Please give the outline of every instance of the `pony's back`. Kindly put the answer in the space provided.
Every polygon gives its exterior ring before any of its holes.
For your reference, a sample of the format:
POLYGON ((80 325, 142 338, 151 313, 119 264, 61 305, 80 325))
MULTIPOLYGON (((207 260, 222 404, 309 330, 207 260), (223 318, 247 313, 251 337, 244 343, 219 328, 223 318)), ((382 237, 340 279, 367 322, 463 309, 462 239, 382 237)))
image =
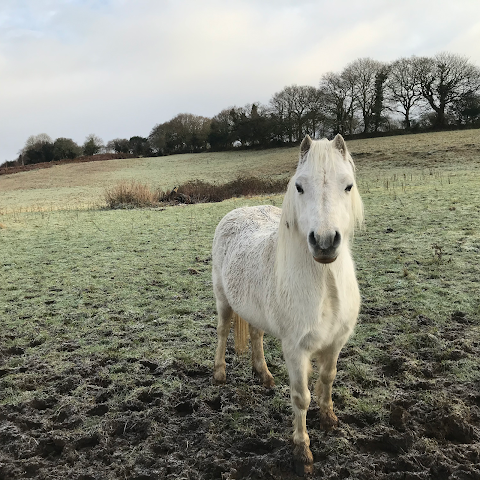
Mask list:
POLYGON ((282 210, 276 207, 268 205, 239 208, 230 212, 221 220, 216 229, 213 243, 212 256, 212 276, 214 292, 218 301, 228 304, 236 313, 253 325, 257 323, 255 319, 265 307, 265 294, 272 286, 276 242, 278 235, 278 228, 282 210))

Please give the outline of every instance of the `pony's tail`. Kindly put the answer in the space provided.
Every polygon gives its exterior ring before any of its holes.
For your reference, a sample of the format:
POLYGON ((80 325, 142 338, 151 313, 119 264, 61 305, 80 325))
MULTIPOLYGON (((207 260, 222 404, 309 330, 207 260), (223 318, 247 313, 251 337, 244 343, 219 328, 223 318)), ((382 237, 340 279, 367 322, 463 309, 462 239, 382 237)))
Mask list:
POLYGON ((234 324, 234 334, 235 350, 238 355, 245 352, 247 348, 248 337, 249 331, 249 326, 247 322, 234 312, 232 317, 234 324))

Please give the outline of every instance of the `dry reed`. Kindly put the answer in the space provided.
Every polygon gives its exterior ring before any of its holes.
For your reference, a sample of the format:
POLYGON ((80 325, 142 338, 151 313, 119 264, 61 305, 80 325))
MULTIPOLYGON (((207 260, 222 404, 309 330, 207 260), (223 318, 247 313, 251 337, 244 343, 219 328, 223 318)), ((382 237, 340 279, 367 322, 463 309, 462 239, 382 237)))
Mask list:
POLYGON ((113 187, 107 188, 105 192, 105 200, 108 208, 145 207, 159 205, 184 203, 185 204, 218 202, 230 198, 243 196, 280 193, 285 192, 288 180, 284 179, 273 180, 268 178, 250 177, 241 176, 225 184, 219 185, 210 183, 200 180, 193 180, 166 192, 158 190, 154 191, 147 185, 133 181, 129 182, 123 181, 113 187))
POLYGON ((136 207, 145 207, 155 205, 158 201, 158 195, 151 191, 150 187, 148 185, 133 181, 122 181, 116 185, 105 190, 105 200, 109 208, 124 208, 129 206, 136 207))

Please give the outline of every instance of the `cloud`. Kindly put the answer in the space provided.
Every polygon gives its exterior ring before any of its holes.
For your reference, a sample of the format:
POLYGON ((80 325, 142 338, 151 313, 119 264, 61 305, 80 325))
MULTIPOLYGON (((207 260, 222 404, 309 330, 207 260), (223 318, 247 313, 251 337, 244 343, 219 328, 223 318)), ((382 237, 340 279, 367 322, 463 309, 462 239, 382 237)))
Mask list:
POLYGON ((480 20, 478 23, 462 31, 446 46, 446 50, 459 54, 467 56, 471 60, 478 65, 480 64, 479 51, 478 45, 480 45, 480 20))
POLYGON ((365 57, 386 61, 413 54, 432 55, 445 49, 468 55, 474 63, 480 64, 479 33, 480 3, 467 0, 457 0, 456 4, 430 0, 406 0, 399 2, 341 0, 336 2, 301 0, 232 1, 218 0, 102 0, 4 0, 0 9, 0 102, 4 119, 0 131, 0 161, 13 158, 30 135, 45 132, 53 137, 66 136, 82 143, 86 135, 93 132, 107 140, 117 137, 148 134, 153 126, 183 111, 211 117, 224 108, 256 101, 266 103, 275 92, 292 83, 318 85, 322 73, 339 70, 355 59, 365 57))

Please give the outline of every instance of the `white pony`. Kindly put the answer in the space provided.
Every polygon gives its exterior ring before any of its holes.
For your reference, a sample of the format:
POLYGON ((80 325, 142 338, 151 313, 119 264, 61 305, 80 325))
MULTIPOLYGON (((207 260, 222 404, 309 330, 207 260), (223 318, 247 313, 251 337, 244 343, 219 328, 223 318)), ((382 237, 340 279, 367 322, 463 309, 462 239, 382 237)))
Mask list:
POLYGON ((311 397, 307 385, 311 358, 316 357, 319 368, 319 375, 315 390, 321 414, 321 426, 326 429, 334 427, 338 421, 334 413, 331 395, 338 354, 354 329, 360 306, 360 296, 349 245, 355 226, 363 223, 363 205, 355 183, 354 165, 341 134, 332 141, 325 140, 315 141, 306 136, 301 145, 299 162, 294 176, 289 182, 282 209, 271 206, 262 206, 239 208, 228 213, 217 226, 213 242, 212 265, 213 284, 218 314, 218 342, 214 365, 214 380, 220 384, 226 381, 225 349, 233 312, 248 323, 252 346, 252 366, 266 387, 274 386, 273 378, 266 365, 263 349, 263 334, 266 332, 280 338, 290 380, 291 401, 294 413, 294 458, 297 466, 310 472, 313 459, 309 446, 310 442, 306 427, 306 416, 311 397))

